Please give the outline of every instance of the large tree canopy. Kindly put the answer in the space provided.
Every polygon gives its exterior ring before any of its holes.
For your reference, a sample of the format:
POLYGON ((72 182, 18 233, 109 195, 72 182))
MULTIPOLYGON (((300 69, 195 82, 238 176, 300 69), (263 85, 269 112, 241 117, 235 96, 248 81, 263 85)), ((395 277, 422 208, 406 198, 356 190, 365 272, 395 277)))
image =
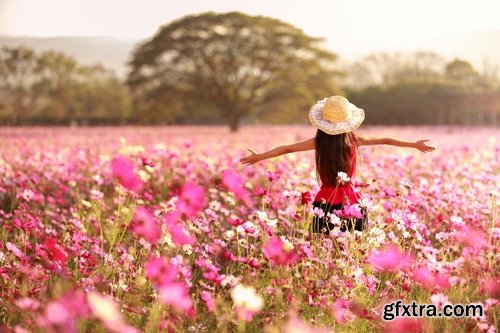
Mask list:
POLYGON ((174 121, 193 112, 210 112, 216 117, 223 117, 233 131, 237 130, 242 118, 278 118, 284 113, 295 118, 299 115, 307 121, 307 108, 318 99, 336 93, 335 80, 340 74, 334 67, 336 55, 321 49, 322 38, 309 37, 301 30, 289 24, 276 19, 260 16, 251 16, 236 12, 222 14, 210 13, 187 16, 161 27, 151 39, 136 49, 130 62, 131 70, 127 81, 134 93, 136 104, 145 119, 174 121))

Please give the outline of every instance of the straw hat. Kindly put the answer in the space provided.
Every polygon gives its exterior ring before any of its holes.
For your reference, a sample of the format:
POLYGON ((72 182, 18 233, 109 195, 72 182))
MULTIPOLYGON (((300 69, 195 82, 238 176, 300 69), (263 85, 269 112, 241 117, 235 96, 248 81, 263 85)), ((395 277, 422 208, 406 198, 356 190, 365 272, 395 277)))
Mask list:
POLYGON ((344 133, 353 131, 359 127, 364 120, 365 116, 364 110, 357 107, 351 103, 343 96, 333 96, 317 102, 311 109, 309 113, 309 118, 312 125, 326 133, 332 135, 344 133))

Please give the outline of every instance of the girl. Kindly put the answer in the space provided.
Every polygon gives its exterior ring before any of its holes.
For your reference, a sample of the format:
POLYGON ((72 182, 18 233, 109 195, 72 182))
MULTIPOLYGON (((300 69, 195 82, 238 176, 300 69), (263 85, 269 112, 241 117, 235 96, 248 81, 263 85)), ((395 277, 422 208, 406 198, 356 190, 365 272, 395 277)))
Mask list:
POLYGON ((351 180, 355 173, 357 147, 365 145, 389 145, 414 148, 424 152, 429 152, 436 149, 425 144, 426 140, 419 140, 415 142, 403 141, 390 138, 377 138, 357 135, 353 132, 361 125, 365 117, 364 110, 357 107, 341 96, 333 96, 320 101, 312 107, 309 113, 310 122, 317 130, 315 138, 289 145, 281 146, 260 154, 248 149, 252 153, 239 161, 247 166, 263 160, 290 153, 315 149, 316 172, 319 177, 320 189, 315 198, 313 204, 316 212, 312 224, 312 232, 329 234, 335 225, 340 225, 340 230, 353 229, 361 231, 366 227, 367 217, 365 208, 361 205, 361 212, 350 209, 351 205, 359 203, 360 195, 355 191, 351 180))

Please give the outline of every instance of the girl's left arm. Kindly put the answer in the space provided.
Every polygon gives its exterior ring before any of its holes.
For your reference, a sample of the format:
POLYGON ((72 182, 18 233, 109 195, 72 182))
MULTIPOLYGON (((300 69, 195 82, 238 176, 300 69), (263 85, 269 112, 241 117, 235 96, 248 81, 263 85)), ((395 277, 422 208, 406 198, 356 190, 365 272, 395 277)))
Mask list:
POLYGON ((312 138, 295 144, 281 146, 260 154, 256 153, 252 150, 248 149, 251 154, 245 157, 240 159, 240 162, 246 165, 251 165, 260 161, 271 158, 286 154, 295 152, 311 150, 315 149, 315 140, 316 139, 312 138))

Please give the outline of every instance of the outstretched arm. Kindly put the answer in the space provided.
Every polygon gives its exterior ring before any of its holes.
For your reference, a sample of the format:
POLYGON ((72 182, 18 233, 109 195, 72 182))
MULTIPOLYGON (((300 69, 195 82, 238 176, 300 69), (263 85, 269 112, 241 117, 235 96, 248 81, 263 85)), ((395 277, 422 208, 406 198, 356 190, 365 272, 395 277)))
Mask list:
POLYGON ((263 160, 275 157, 289 153, 311 150, 315 149, 315 139, 311 137, 311 139, 301 142, 289 145, 281 146, 260 154, 256 153, 252 150, 248 149, 251 154, 245 157, 240 159, 240 162, 246 165, 250 165, 258 162, 263 160))
POLYGON ((414 148, 419 150, 423 152, 428 152, 436 150, 434 147, 426 145, 425 142, 430 140, 419 140, 415 142, 407 141, 391 138, 386 137, 382 138, 378 138, 366 136, 357 135, 358 145, 390 145, 402 147, 414 148))

